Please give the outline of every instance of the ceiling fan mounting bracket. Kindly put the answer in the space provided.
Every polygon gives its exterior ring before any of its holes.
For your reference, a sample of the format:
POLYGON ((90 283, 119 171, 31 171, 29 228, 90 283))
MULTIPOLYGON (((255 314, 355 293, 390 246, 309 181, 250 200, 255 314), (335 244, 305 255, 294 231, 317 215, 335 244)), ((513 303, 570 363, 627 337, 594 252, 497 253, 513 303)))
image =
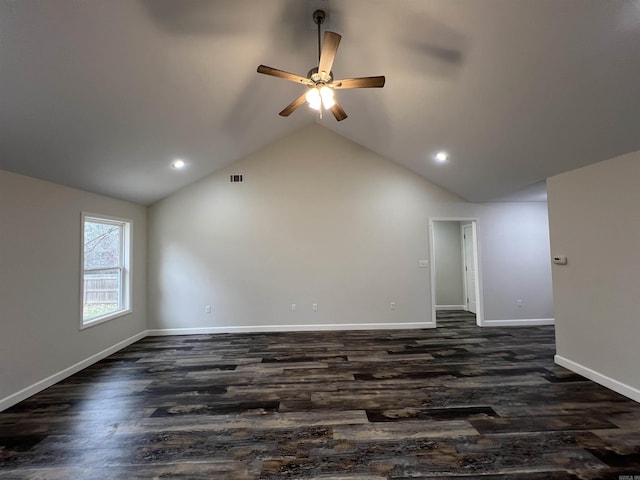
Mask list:
POLYGON ((314 11, 313 16, 314 24, 319 25, 323 24, 326 18, 326 14, 323 10, 317 9, 319 10, 314 11))

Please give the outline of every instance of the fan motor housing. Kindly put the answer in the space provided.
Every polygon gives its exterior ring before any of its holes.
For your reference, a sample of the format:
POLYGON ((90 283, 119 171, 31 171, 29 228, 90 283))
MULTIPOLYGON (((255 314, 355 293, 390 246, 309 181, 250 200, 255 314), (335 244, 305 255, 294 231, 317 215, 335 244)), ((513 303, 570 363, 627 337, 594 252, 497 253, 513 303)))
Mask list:
POLYGON ((327 76, 327 74, 323 75, 318 72, 318 67, 315 67, 308 71, 307 78, 312 80, 316 84, 324 84, 331 83, 333 79, 333 74, 332 70, 327 76))

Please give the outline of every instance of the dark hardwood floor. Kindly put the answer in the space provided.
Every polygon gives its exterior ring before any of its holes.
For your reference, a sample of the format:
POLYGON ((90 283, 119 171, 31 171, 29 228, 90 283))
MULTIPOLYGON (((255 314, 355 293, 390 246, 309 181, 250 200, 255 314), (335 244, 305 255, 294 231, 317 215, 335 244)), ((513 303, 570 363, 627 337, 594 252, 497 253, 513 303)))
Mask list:
POLYGON ((627 479, 640 474, 640 405, 553 364, 554 327, 477 328, 472 317, 461 312, 445 312, 437 330, 406 330, 206 335, 146 338, 0 414, 0 479, 230 479, 416 480, 429 478, 536 479, 627 479))

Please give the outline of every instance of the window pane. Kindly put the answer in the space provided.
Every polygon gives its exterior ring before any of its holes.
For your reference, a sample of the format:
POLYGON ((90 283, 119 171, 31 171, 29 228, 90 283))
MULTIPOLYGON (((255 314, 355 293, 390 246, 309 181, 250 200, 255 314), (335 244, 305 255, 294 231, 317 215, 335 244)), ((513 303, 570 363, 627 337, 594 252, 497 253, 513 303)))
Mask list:
POLYGON ((82 294, 81 299, 81 306, 82 314, 80 324, 80 329, 126 314, 131 311, 130 306, 131 283, 129 266, 131 253, 130 249, 131 221, 91 215, 82 213, 83 242, 82 249, 83 257, 81 279, 82 294))
POLYGON ((84 226, 84 269, 121 267, 122 224, 104 223, 86 220, 84 226))
POLYGON ((121 309, 121 293, 122 277, 120 269, 105 269, 84 273, 84 280, 83 317, 85 320, 104 315, 117 311, 121 309))

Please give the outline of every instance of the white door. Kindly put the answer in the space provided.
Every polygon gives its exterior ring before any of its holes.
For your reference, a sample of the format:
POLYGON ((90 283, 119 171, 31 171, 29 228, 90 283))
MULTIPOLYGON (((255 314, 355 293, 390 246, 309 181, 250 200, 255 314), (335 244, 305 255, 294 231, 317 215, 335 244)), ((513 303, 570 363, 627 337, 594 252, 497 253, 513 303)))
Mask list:
POLYGON ((475 280, 476 276, 475 267, 474 246, 475 242, 473 236, 473 229, 471 224, 463 226, 463 262, 466 297, 466 308, 469 312, 476 313, 477 309, 476 288, 476 284, 475 280))

